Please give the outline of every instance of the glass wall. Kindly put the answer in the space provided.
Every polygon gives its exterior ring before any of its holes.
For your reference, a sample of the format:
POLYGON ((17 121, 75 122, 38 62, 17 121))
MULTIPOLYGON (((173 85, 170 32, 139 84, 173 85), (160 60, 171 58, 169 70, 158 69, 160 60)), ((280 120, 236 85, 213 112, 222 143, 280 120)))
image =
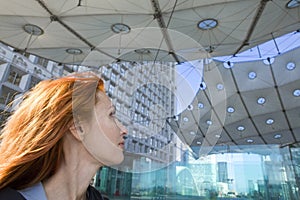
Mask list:
POLYGON ((251 146, 247 152, 214 154, 196 159, 187 152, 183 152, 181 159, 161 169, 156 170, 143 173, 133 173, 121 171, 111 168, 103 167, 96 176, 95 186, 111 199, 162 199, 166 200, 171 199, 237 199, 288 200, 293 200, 300 199, 299 193, 300 159, 300 148, 295 147, 263 146, 251 146), (272 152, 267 154, 256 153, 258 148, 260 152, 272 152))

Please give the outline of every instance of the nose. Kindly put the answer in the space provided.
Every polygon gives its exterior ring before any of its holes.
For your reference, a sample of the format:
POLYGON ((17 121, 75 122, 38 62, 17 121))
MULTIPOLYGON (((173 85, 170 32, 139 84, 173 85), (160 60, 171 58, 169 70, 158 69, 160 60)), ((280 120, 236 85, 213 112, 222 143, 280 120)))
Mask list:
POLYGON ((120 131, 123 136, 124 139, 124 135, 126 138, 126 136, 128 133, 128 132, 125 126, 118 120, 117 119, 117 124, 120 129, 120 131))
POLYGON ((121 133, 123 136, 123 137, 127 135, 128 133, 128 132, 124 125, 122 123, 121 125, 122 129, 121 127, 121 133))

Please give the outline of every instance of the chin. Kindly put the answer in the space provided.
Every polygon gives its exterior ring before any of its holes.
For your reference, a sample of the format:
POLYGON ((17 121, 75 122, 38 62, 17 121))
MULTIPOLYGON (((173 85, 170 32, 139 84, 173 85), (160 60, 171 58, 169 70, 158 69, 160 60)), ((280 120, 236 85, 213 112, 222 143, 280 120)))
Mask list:
POLYGON ((111 162, 109 166, 112 166, 121 164, 123 162, 124 158, 123 150, 121 150, 119 154, 119 151, 117 154, 113 155, 111 162))

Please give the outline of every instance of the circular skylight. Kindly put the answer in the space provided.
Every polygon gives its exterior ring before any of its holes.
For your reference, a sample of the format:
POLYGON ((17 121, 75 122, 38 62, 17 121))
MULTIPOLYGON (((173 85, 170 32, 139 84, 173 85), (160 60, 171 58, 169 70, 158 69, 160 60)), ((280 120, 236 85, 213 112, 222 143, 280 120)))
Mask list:
POLYGON ((286 68, 291 71, 292 70, 294 70, 296 66, 295 63, 291 62, 289 62, 288 64, 287 62, 286 68))
POLYGON ((247 139, 246 142, 249 143, 253 143, 255 141, 252 139, 247 139))
POLYGON ((300 6, 300 4, 299 0, 290 0, 286 5, 286 7, 291 9, 296 7, 300 6))
POLYGON ((228 107, 227 110, 228 113, 232 113, 236 110, 232 107, 228 107))
POLYGON ((111 30, 116 33, 129 33, 130 31, 130 27, 128 25, 121 23, 115 23, 117 24, 113 24, 111 27, 111 30))
POLYGON ((66 49, 66 51, 68 54, 77 55, 81 54, 82 52, 82 50, 81 49, 73 48, 68 48, 70 49, 66 49))
POLYGON ((188 117, 184 117, 183 120, 183 121, 188 122, 189 121, 188 117))
POLYGON ((271 118, 270 118, 266 120, 266 124, 270 125, 274 123, 274 120, 271 118))
POLYGON ((200 109, 204 108, 204 104, 200 102, 198 104, 198 108, 200 109))
POLYGON ((245 129, 245 127, 243 126, 238 126, 237 129, 239 131, 244 131, 245 129))
POLYGON ((218 85, 216 86, 218 90, 223 90, 224 88, 223 84, 219 83, 220 84, 216 84, 218 85))
POLYGON ((265 103, 266 101, 267 100, 263 97, 260 97, 257 99, 257 103, 261 105, 265 103))
POLYGON ((248 77, 248 78, 252 80, 256 78, 256 76, 257 76, 255 72, 249 72, 248 77))
POLYGON ((300 95, 300 89, 295 89, 293 93, 293 94, 295 97, 299 97, 300 95))
POLYGON ((283 136, 280 134, 275 134, 274 137, 274 139, 279 139, 283 136))
POLYGON ((208 120, 206 121, 207 125, 212 125, 212 121, 210 120, 208 120))
POLYGON ((23 26, 24 31, 29 34, 32 35, 39 36, 43 34, 44 33, 43 29, 36 25, 31 24, 27 24, 23 26))
POLYGON ((217 20, 213 19, 207 19, 200 21, 198 24, 198 28, 202 30, 209 30, 215 28, 218 24, 217 20))

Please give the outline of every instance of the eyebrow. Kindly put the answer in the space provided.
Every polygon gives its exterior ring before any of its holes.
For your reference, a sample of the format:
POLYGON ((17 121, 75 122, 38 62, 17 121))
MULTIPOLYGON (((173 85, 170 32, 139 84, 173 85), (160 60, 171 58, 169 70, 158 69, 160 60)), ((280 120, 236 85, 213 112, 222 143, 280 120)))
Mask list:
POLYGON ((114 109, 116 112, 116 108, 113 104, 108 108, 110 109, 114 109))
POLYGON ((115 107, 112 103, 108 108, 110 111, 112 109, 116 111, 117 110, 116 107, 116 105, 115 107))

